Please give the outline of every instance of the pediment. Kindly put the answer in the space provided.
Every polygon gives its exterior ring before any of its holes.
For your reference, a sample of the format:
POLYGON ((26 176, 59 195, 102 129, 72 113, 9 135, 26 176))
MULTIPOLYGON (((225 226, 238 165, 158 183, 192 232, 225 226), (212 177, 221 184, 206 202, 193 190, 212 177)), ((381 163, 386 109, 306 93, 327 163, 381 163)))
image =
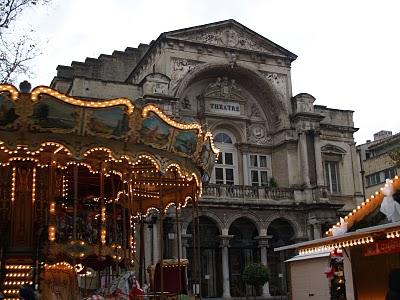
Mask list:
POLYGON ((267 39, 239 23, 233 20, 224 21, 190 28, 164 33, 166 37, 180 40, 212 45, 215 46, 260 52, 265 54, 288 57, 292 60, 296 59, 297 56, 289 51, 267 39))

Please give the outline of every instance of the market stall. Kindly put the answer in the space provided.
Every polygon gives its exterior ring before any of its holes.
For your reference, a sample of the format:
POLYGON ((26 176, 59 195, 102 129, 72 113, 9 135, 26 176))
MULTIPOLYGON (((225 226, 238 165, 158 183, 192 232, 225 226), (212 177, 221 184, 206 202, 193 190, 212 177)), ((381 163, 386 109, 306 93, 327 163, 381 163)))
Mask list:
MULTIPOLYGON (((384 299, 389 287, 389 274, 394 270, 400 267, 400 180, 398 176, 387 181, 386 186, 368 198, 326 232, 326 237, 319 239, 278 248, 274 251, 285 251, 291 249, 297 249, 299 255, 287 262, 291 265, 291 270, 295 269, 296 274, 291 272, 290 279, 292 286, 296 286, 299 272, 304 272, 318 274, 322 277, 326 277, 326 284, 316 280, 310 283, 310 289, 330 289, 330 299, 357 299, 361 300, 378 299, 384 299), (317 259, 323 258, 322 263, 316 264, 317 259), (321 268, 325 263, 325 269, 321 268)), ((292 299, 306 299, 306 296, 298 296, 298 289, 292 289, 292 299)))

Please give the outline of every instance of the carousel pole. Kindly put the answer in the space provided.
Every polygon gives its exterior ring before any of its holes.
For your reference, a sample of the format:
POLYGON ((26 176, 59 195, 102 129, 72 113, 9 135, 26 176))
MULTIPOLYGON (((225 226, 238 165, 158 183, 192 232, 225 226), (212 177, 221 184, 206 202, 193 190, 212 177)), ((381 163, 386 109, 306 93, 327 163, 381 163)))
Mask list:
POLYGON ((195 203, 196 223, 197 231, 197 237, 196 235, 197 243, 197 250, 198 268, 197 272, 198 270, 199 290, 199 296, 200 300, 202 298, 201 294, 201 284, 202 278, 201 269, 201 265, 200 238, 199 218, 198 203, 198 199, 196 194, 195 196, 194 196, 196 200, 195 203))
MULTIPOLYGON (((99 242, 100 240, 99 247, 99 256, 103 255, 102 254, 102 247, 106 242, 106 234, 105 223, 106 219, 105 215, 106 211, 104 201, 104 163, 101 163, 99 176, 100 174, 100 229, 100 233, 99 242)), ((101 287, 101 277, 100 275, 99 277, 99 284, 101 287)), ((99 275, 101 274, 99 270, 99 275)))
POLYGON ((136 257, 134 254, 134 249, 133 245, 135 236, 134 238, 133 233, 134 235, 133 226, 133 222, 132 218, 133 214, 133 199, 132 182, 131 184, 132 178, 132 173, 129 173, 129 177, 127 181, 128 195, 128 202, 129 222, 129 226, 128 233, 130 241, 129 246, 130 251, 129 252, 129 263, 132 263, 132 259, 136 261, 136 257))
MULTIPOLYGON (((125 178, 126 174, 124 173, 122 173, 122 186, 123 196, 124 202, 123 200, 123 205, 121 205, 122 219, 122 241, 121 245, 123 249, 127 249, 127 239, 126 220, 126 208, 125 210, 126 203, 125 199, 126 199, 125 189, 126 187, 125 182, 125 178)), ((124 250, 124 261, 126 265, 126 256, 125 258, 126 253, 124 250)))
MULTIPOLYGON (((140 247, 139 262, 140 260, 139 269, 139 280, 142 287, 143 287, 145 279, 145 275, 144 271, 145 267, 144 246, 144 230, 143 209, 143 199, 139 192, 138 198, 139 196, 139 202, 140 208, 139 206, 140 215, 139 213, 140 231, 140 247)), ((139 191, 141 191, 141 184, 139 184, 139 191)))
MULTIPOLYGON (((74 175, 73 173, 74 179, 74 195, 73 214, 73 228, 72 239, 75 240, 76 240, 77 236, 77 226, 76 222, 77 216, 78 195, 78 166, 76 163, 74 166, 74 175)), ((74 260, 74 265, 75 263, 75 258, 74 260)))
MULTIPOLYGON (((118 243, 117 232, 117 227, 116 204, 115 185, 114 179, 113 166, 112 161, 111 163, 111 168, 110 172, 111 180, 111 197, 113 205, 112 207, 113 209, 113 231, 114 243, 118 243)), ((116 246, 115 248, 115 254, 116 258, 115 267, 116 277, 118 277, 119 273, 118 257, 117 248, 116 246)))
POLYGON ((195 198, 192 198, 192 246, 193 270, 192 274, 193 286, 193 292, 196 296, 197 288, 198 274, 197 270, 198 266, 197 253, 197 233, 196 235, 197 228, 196 224, 195 205, 195 198))
POLYGON ((160 211, 159 216, 160 214, 160 223, 159 225, 160 235, 159 239, 160 243, 160 279, 161 299, 165 299, 164 290, 164 281, 163 262, 164 244, 163 223, 163 217, 164 211, 162 195, 162 182, 161 177, 162 175, 160 170, 159 175, 159 187, 160 207, 160 211))
POLYGON ((179 222, 180 222, 178 210, 178 199, 176 199, 175 209, 176 219, 176 225, 177 243, 177 247, 178 265, 178 280, 179 294, 183 293, 182 292, 181 265, 181 260, 180 253, 181 249, 180 236, 180 226, 179 222))

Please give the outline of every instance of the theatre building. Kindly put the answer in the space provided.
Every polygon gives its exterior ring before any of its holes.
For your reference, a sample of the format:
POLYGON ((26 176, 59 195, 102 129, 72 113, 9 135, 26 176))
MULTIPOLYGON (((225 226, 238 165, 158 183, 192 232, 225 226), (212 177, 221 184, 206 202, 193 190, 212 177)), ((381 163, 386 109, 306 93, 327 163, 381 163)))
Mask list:
MULTIPOLYGON (((315 104, 316 99, 309 93, 292 95, 291 66, 298 56, 233 20, 227 20, 163 33, 154 41, 108 55, 102 54, 97 58, 88 58, 83 62, 72 62, 70 66, 59 66, 50 87, 75 97, 96 100, 122 97, 131 98, 138 107, 148 103, 155 103, 173 118, 182 122, 197 121, 214 134, 214 143, 221 150, 211 177, 204 176, 203 192, 199 202, 200 230, 201 292, 203 297, 236 297, 248 295, 287 295, 288 289, 284 260, 291 254, 272 251, 277 247, 321 237, 323 232, 363 199, 359 164, 353 135, 356 130, 353 123, 353 112, 315 104), (251 262, 261 262, 270 268, 270 282, 259 291, 246 287, 241 278, 244 267, 251 262)), ((152 265, 161 258, 174 258, 178 256, 189 259, 188 278, 191 283, 192 237, 192 209, 181 209, 178 236, 174 211, 164 220, 163 233, 159 232, 157 215, 147 217, 145 232, 145 265, 152 265), (161 254, 157 242, 163 236, 166 246, 161 254), (177 248, 176 238, 181 240, 181 249, 177 248)))

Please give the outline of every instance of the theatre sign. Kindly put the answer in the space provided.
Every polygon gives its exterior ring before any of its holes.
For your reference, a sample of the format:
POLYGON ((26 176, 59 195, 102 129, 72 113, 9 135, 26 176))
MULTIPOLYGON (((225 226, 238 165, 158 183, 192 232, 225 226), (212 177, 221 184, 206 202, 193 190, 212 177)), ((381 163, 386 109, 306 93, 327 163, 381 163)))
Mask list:
POLYGON ((219 101, 214 100, 209 102, 209 106, 208 108, 209 112, 218 114, 233 115, 237 116, 241 115, 241 109, 240 104, 235 102, 219 101))

